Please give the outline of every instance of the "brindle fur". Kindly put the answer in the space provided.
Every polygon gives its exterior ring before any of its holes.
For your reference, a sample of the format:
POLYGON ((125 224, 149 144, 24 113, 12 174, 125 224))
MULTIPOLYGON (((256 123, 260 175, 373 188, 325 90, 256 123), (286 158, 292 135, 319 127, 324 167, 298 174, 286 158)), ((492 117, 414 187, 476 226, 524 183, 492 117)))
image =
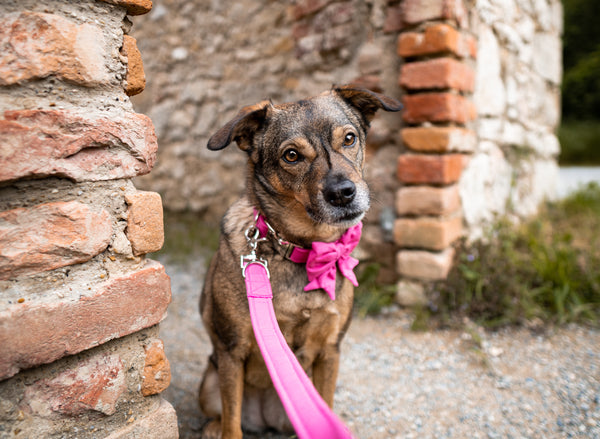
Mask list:
MULTIPOLYGON (((246 194, 228 210, 222 221, 220 243, 209 269, 200 301, 201 316, 214 347, 200 387, 199 402, 204 415, 214 418, 204 429, 203 438, 242 439, 242 426, 249 431, 260 431, 271 428, 290 434, 293 430, 275 391, 256 342, 251 324, 244 283, 239 265, 240 256, 250 253, 244 231, 253 224, 253 208, 259 209, 283 239, 308 248, 313 241, 331 242, 338 239, 347 228, 359 222, 369 206, 369 190, 363 179, 366 133, 371 120, 377 110, 398 111, 402 106, 395 100, 367 90, 344 85, 307 100, 275 106, 268 100, 242 109, 237 116, 211 137, 207 148, 218 151, 234 141, 248 154, 246 194), (302 159, 290 164, 282 158, 289 147, 295 149, 302 159), (348 147, 344 142, 350 132, 356 136, 355 144, 348 147), (355 187, 349 194, 348 185, 355 187)), ((353 300, 353 287, 347 279, 338 275, 336 287, 336 300, 332 301, 323 290, 303 292, 307 279, 305 266, 284 259, 273 239, 259 243, 258 255, 267 260, 274 294, 273 303, 280 328, 289 345, 327 403, 332 407, 339 363, 341 341, 350 323, 353 300)))

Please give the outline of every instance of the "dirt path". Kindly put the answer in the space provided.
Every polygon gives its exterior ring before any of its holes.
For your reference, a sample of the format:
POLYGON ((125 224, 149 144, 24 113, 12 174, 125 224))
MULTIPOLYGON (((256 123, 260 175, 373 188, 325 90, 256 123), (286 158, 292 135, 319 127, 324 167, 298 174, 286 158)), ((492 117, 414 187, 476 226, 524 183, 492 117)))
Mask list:
MULTIPOLYGON (((362 319, 355 319, 344 342, 335 408, 359 439, 393 438, 600 438, 600 331, 574 326, 536 334, 524 329, 515 329, 484 335, 453 331, 441 331, 418 333, 410 331, 410 315, 397 311, 393 316, 362 319)), ((199 438, 204 421, 197 408, 196 393, 210 348, 207 336, 201 324, 197 309, 200 287, 204 273, 204 260, 198 258, 185 266, 164 262, 172 279, 173 301, 161 329, 172 371, 172 384, 164 395, 178 411, 181 439, 199 438)), ((261 437, 278 438, 283 436, 267 435, 261 437)))

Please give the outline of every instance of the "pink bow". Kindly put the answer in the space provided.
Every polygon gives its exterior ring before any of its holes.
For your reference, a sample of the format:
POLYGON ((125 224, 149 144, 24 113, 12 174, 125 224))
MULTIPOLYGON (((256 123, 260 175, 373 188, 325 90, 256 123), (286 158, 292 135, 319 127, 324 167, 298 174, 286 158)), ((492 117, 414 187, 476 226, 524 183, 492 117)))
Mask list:
POLYGON ((335 300, 336 272, 336 263, 342 275, 351 281, 354 286, 358 286, 358 282, 353 271, 354 267, 358 264, 358 260, 350 256, 350 255, 360 240, 362 227, 362 223, 359 223, 346 231, 337 241, 329 243, 319 242, 313 242, 306 264, 306 268, 309 281, 303 291, 307 291, 321 288, 326 291, 332 300, 335 300))

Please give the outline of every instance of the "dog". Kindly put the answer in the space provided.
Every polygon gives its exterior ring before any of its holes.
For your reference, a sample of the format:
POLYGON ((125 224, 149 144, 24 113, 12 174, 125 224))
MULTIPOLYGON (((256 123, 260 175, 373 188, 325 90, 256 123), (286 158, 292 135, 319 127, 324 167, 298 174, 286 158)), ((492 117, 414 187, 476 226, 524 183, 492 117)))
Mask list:
POLYGON ((219 247, 211 262, 200 299, 200 313, 213 347, 200 387, 199 404, 204 414, 211 419, 203 430, 203 438, 241 439, 243 430, 257 432, 273 429, 283 433, 293 433, 293 429, 274 388, 254 336, 239 258, 249 252, 245 231, 255 225, 256 211, 265 218, 274 233, 258 246, 257 253, 268 262, 273 293, 273 304, 279 325, 288 344, 326 403, 332 408, 339 365, 341 342, 350 324, 354 295, 352 283, 337 272, 334 301, 322 289, 303 291, 307 281, 306 266, 288 259, 282 243, 291 243, 302 248, 310 248, 313 242, 333 242, 363 218, 370 205, 369 188, 363 178, 367 129, 377 110, 400 111, 401 105, 397 100, 366 89, 347 85, 337 87, 312 98, 279 105, 266 101, 242 108, 236 116, 213 135, 208 142, 209 150, 221 150, 234 141, 248 155, 245 195, 230 207, 222 220, 219 247))

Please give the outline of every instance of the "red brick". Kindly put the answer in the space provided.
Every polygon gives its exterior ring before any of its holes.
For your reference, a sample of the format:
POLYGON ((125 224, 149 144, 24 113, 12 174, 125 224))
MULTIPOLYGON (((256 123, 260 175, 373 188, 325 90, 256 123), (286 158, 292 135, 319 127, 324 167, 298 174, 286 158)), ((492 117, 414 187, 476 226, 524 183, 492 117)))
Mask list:
POLYGON ((428 127, 409 127, 401 129, 401 139, 403 144, 410 149, 414 151, 425 152, 443 152, 458 151, 471 152, 475 149, 476 139, 473 131, 458 127, 426 126, 428 127))
POLYGON ((401 154, 398 159, 398 177, 401 182, 408 184, 443 184, 445 185, 457 182, 461 175, 464 165, 464 157, 460 154, 432 155, 412 154, 401 154))
POLYGON ((434 218, 425 217, 416 219, 406 218, 397 219, 394 225, 394 241, 398 246, 406 248, 418 248, 441 251, 450 246, 455 240, 461 236, 462 230, 462 220, 460 217, 448 218, 434 218))
POLYGON ((105 439, 173 439, 179 438, 176 412, 172 406, 166 401, 161 399, 156 410, 151 411, 145 416, 134 420, 126 426, 115 432, 105 437, 105 439))
POLYGON ((406 186, 399 189, 396 196, 396 210, 399 215, 445 215, 456 212, 460 209, 461 205, 457 184, 443 188, 427 186, 406 186))
POLYGON ((105 250, 111 242, 112 226, 109 213, 103 209, 94 209, 87 205, 74 201, 41 204, 30 208, 19 208, 0 212, 0 280, 32 274, 86 261, 105 250))
POLYGON ((404 28, 403 19, 403 13, 401 5, 394 5, 387 8, 386 18, 384 24, 383 31, 386 33, 391 33, 400 31, 404 28))
POLYGON ((440 252, 433 252, 418 250, 403 250, 397 253, 397 263, 398 273, 403 276, 409 277, 414 279, 429 280, 442 280, 446 278, 452 265, 454 254, 454 249, 450 247, 440 252))
POLYGON ((399 56, 408 57, 423 56, 436 54, 449 53, 462 58, 468 57, 471 53, 472 38, 470 39, 464 36, 452 26, 445 24, 437 24, 426 27, 424 33, 414 32, 409 32, 401 33, 398 39, 397 51, 399 56))
POLYGON ((88 284, 69 286, 73 291, 66 293, 64 298, 60 298, 53 290, 31 297, 23 303, 5 304, 0 312, 0 379, 10 377, 22 369, 51 362, 61 358, 157 324, 164 318, 171 297, 170 280, 161 264, 150 259, 145 266, 137 271, 110 278, 104 282, 87 287, 88 284))
POLYGON ((441 92, 439 93, 424 93, 412 95, 406 95, 403 97, 404 107, 403 118, 405 122, 413 124, 427 122, 454 122, 464 124, 475 118, 475 111, 474 104, 466 98, 460 95, 449 93, 441 92))
POLYGON ((445 19, 450 20, 454 20, 463 27, 466 24, 467 14, 462 0, 403 0, 401 4, 403 12, 403 21, 408 24, 415 25, 427 21, 445 19))
POLYGON ((104 60, 111 58, 111 54, 106 52, 107 48, 101 28, 89 23, 81 24, 58 15, 35 12, 23 12, 19 15, 10 13, 0 19, 0 59, 0 85, 12 85, 50 76, 55 76, 64 80, 87 86, 95 86, 109 83, 112 77, 104 60))
POLYGON ((171 378, 170 365, 168 360, 164 351, 164 346, 161 340, 157 339, 145 346, 145 361, 141 391, 142 395, 147 396, 157 394, 167 389, 170 383, 171 378))
POLYGON ((121 52, 127 59, 127 67, 125 91, 128 96, 132 96, 141 93, 145 87, 146 81, 141 53, 138 48, 136 39, 128 35, 124 35, 123 45, 121 52))
POLYGON ((53 378, 44 378, 27 387, 22 404, 28 412, 46 418, 59 418, 63 416, 77 416, 89 412, 96 412, 106 415, 115 414, 117 401, 127 388, 124 366, 119 356, 104 354, 80 361, 63 371, 53 378))
POLYGON ((160 195, 154 192, 138 191, 137 193, 125 196, 128 206, 128 210, 126 235, 131 243, 134 255, 139 255, 157 251, 162 248, 164 241, 164 233, 162 201, 160 195))
POLYGON ((451 58, 438 58, 435 59, 417 62, 406 63, 402 66, 399 80, 399 84, 405 88, 410 90, 429 89, 454 89, 471 93, 474 89, 474 72, 471 67, 461 62, 451 58))
POLYGON ((0 160, 3 164, 0 170, 0 181, 8 181, 24 178, 35 178, 51 176, 66 177, 76 181, 94 181, 133 177, 150 172, 156 160, 157 144, 153 124, 147 116, 129 112, 118 116, 109 117, 96 114, 83 114, 70 110, 21 110, 4 112, 4 119, 0 119, 0 137, 3 143, 0 149, 0 160))
POLYGON ((100 0, 108 3, 115 4, 126 8, 128 15, 142 15, 148 13, 152 8, 152 0, 100 0))

